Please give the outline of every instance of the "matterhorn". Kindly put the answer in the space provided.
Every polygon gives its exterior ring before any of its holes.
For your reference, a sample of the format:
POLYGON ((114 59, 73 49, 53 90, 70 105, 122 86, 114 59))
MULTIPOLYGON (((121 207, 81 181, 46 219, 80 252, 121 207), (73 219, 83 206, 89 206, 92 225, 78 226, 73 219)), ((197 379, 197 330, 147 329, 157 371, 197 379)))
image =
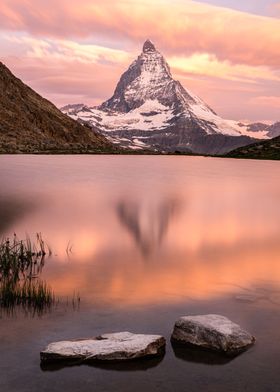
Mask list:
POLYGON ((62 111, 82 123, 87 123, 94 129, 106 136, 109 141, 128 149, 169 153, 179 152, 201 154, 223 154, 236 148, 253 143, 258 139, 267 137, 264 131, 260 132, 251 132, 248 126, 234 121, 222 119, 201 99, 183 87, 181 83, 173 79, 169 66, 164 57, 148 39, 144 44, 142 52, 121 77, 111 98, 97 107, 90 107, 82 104, 65 106, 62 111))

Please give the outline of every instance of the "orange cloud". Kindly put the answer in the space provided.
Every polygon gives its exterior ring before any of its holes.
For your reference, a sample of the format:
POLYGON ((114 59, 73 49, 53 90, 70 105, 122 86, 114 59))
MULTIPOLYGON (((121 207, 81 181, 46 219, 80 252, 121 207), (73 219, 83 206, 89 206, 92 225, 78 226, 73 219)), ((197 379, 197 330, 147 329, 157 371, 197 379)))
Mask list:
POLYGON ((138 1, 126 0, 115 1, 111 0, 82 0, 78 3, 71 0, 50 0, 46 2, 42 0, 2 0, 0 12, 0 23, 3 29, 26 31, 37 35, 62 38, 69 37, 92 37, 96 39, 106 39, 117 45, 120 38, 127 45, 142 42, 148 35, 158 43, 166 53, 187 54, 199 52, 214 53, 219 59, 252 65, 269 65, 278 68, 280 61, 280 53, 278 49, 280 38, 280 21, 275 18, 264 17, 200 3, 189 0, 173 2, 161 0, 157 0, 152 2, 145 0, 138 1))
POLYGON ((39 92, 60 106, 69 103, 82 102, 92 105, 98 104, 112 95, 113 90, 120 76, 139 53, 144 40, 149 37, 155 41, 157 47, 166 57, 171 66, 174 77, 205 100, 222 116, 235 119, 246 118, 256 121, 264 119, 279 120, 279 108, 274 100, 272 104, 263 104, 260 114, 260 101, 264 97, 274 97, 278 95, 280 72, 280 53, 277 46, 280 41, 280 19, 258 16, 187 0, 155 0, 151 3, 146 0, 94 0, 80 0, 78 5, 74 0, 2 0, 0 11, 0 36, 1 60, 9 66, 14 73, 39 92))
POLYGON ((200 75, 223 78, 228 80, 251 83, 256 83, 257 79, 265 79, 269 80, 280 81, 280 77, 273 72, 269 67, 261 66, 257 67, 240 64, 232 64, 227 60, 219 61, 215 55, 211 55, 207 53, 203 53, 199 54, 197 53, 188 57, 178 56, 173 56, 169 58, 169 63, 174 69, 195 75, 200 75))
POLYGON ((20 36, 2 35, 2 37, 12 44, 17 44, 25 47, 26 57, 43 59, 45 58, 52 59, 73 61, 73 60, 84 63, 96 62, 100 62, 123 63, 130 60, 128 53, 122 50, 108 48, 99 45, 87 44, 89 43, 80 44, 74 41, 58 39, 46 40, 48 39, 40 39, 26 35, 20 36))

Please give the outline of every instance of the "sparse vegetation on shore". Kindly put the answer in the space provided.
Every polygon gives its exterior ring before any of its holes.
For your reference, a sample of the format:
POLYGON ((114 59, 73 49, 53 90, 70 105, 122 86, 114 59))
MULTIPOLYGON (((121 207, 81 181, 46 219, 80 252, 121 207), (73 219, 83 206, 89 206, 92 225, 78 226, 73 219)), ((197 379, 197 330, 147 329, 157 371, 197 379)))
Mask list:
POLYGON ((47 307, 50 307, 55 301, 55 297, 52 290, 45 281, 41 280, 40 276, 44 263, 46 254, 51 254, 51 251, 42 238, 41 234, 37 234, 35 242, 32 242, 28 236, 25 240, 19 240, 15 234, 12 240, 8 238, 2 240, 0 244, 0 306, 4 308, 12 308, 17 305, 30 308, 40 311, 47 307))

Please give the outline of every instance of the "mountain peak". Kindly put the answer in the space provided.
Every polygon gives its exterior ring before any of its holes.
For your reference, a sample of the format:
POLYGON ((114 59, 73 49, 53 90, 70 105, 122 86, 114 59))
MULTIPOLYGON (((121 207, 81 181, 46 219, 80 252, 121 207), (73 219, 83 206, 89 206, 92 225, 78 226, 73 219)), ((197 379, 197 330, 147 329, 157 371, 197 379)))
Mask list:
POLYGON ((144 44, 143 47, 143 52, 145 53, 149 52, 153 52, 156 51, 155 45, 153 43, 150 39, 147 39, 144 44))
MULTIPOLYGON (((179 81, 174 80, 167 62, 164 57, 149 39, 144 42, 143 50, 122 75, 111 98, 96 107, 77 108, 69 107, 63 111, 72 117, 97 128, 113 142, 126 148, 137 149, 152 149, 156 151, 180 151, 207 154, 222 154, 234 148, 248 144, 255 140, 249 137, 249 132, 245 126, 241 126, 235 122, 222 119, 204 102, 198 97, 183 87, 179 81)), ((252 132, 254 139, 258 135, 252 132)))

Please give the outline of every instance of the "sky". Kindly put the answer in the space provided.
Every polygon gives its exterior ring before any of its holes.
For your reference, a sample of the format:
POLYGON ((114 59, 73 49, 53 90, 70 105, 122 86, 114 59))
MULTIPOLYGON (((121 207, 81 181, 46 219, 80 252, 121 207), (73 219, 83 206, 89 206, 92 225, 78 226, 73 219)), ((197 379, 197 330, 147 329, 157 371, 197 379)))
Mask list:
POLYGON ((246 121, 263 121, 272 122, 280 119, 280 0, 248 0, 244 1, 228 0, 105 0, 1 0, 0 15, 0 60, 10 68, 12 72, 42 95, 49 99, 59 107, 69 103, 85 103, 91 105, 97 105, 110 97, 121 75, 141 52, 143 43, 147 38, 151 39, 170 64, 173 77, 181 82, 184 86, 203 99, 221 116, 232 119, 246 121))

